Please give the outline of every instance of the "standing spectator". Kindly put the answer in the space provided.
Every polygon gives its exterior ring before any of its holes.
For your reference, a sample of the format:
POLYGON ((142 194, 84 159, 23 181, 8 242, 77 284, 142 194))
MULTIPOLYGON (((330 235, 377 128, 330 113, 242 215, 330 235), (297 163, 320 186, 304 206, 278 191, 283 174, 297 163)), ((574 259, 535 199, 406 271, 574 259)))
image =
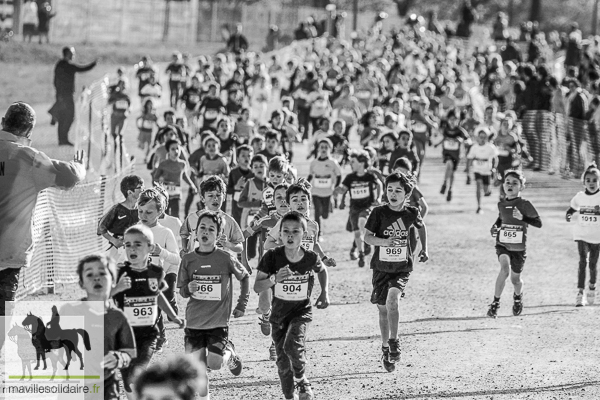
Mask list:
POLYGON ((580 64, 582 56, 582 32, 578 29, 578 25, 575 21, 571 26, 571 27, 566 44, 565 69, 569 69, 569 67, 573 67, 578 68, 580 64))
POLYGON ((476 18, 475 10, 472 6, 470 0, 464 0, 463 6, 461 10, 461 20, 458 25, 456 31, 456 36, 465 38, 469 38, 471 35, 471 25, 475 22, 476 18))
POLYGON ((515 44, 512 38, 508 37, 506 40, 506 45, 502 49, 500 53, 503 62, 512 61, 519 64, 522 60, 521 52, 515 44))
POLYGON ((39 44, 42 44, 42 40, 45 35, 46 43, 49 43, 49 25, 52 18, 56 16, 56 13, 52 13, 52 7, 49 2, 45 1, 38 9, 38 26, 39 44))
POLYGON ((38 25, 38 7, 36 2, 32 0, 25 0, 23 7, 22 21, 23 23, 23 40, 26 41, 31 42, 32 36, 36 34, 36 30, 38 25))
POLYGON ((236 30, 230 37, 227 42, 227 47, 229 51, 236 54, 240 54, 244 52, 248 49, 249 44, 247 38, 243 35, 242 30, 243 29, 242 24, 236 24, 236 30))
POLYGON ((501 41, 509 39, 508 24, 508 19, 505 13, 499 12, 497 16, 496 20, 493 25, 493 39, 496 41, 501 41))
POLYGON ((58 121, 58 133, 59 145, 64 145, 73 146, 68 139, 69 130, 74 120, 75 114, 74 91, 75 93, 75 74, 78 72, 86 72, 94 68, 97 64, 97 60, 89 64, 80 66, 72 62, 75 56, 75 51, 74 47, 64 47, 62 51, 63 57, 55 66, 54 84, 56 91, 56 102, 49 111, 52 117, 52 126, 58 121))
MULTIPOLYGON (((51 159, 46 155, 30 146, 32 133, 36 120, 35 110, 26 103, 18 102, 10 105, 1 121, 0 140, 0 158, 4 166, 0 175, 0 185, 2 195, 0 197, 0 316, 12 315, 11 301, 15 300, 21 268, 28 266, 32 256, 32 217, 39 192, 49 187, 57 187, 63 189, 70 189, 84 179, 83 152, 78 152, 71 163, 51 159)), ((0 334, 0 350, 3 345, 5 334, 0 334)))

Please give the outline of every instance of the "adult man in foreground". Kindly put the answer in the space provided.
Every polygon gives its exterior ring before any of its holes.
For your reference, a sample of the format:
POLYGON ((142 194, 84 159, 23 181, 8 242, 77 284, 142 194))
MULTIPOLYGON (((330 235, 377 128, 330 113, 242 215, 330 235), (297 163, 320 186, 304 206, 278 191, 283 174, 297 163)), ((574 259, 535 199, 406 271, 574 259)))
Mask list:
POLYGON ((68 139, 68 134, 75 117, 75 104, 74 100, 75 86, 75 74, 78 72, 85 72, 91 70, 96 66, 97 60, 87 65, 77 65, 72 62, 75 56, 75 49, 72 47, 65 47, 62 51, 63 57, 55 66, 54 84, 56 91, 56 102, 49 111, 52 117, 52 124, 58 122, 58 133, 59 145, 66 145, 73 146, 68 139))
MULTIPOLYGON (((9 302, 14 301, 17 292, 19 275, 22 267, 27 267, 33 254, 31 225, 32 217, 39 192, 49 187, 55 187, 65 190, 70 189, 85 178, 86 173, 83 163, 83 151, 77 152, 72 162, 65 162, 51 159, 46 155, 30 146, 32 133, 36 120, 35 112, 31 106, 21 101, 10 105, 1 121, 0 140, 0 311, 0 317, 11 314, 12 306, 9 302)), ((3 334, 0 340, 0 349, 4 339, 3 334)))

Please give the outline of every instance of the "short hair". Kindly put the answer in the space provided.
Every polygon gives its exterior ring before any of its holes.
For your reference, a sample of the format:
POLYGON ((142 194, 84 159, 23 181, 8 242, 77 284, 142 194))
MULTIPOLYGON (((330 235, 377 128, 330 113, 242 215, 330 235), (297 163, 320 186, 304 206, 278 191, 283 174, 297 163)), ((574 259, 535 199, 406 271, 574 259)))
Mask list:
POLYGON ((209 141, 214 141, 219 148, 220 150, 221 143, 219 139, 211 132, 211 134, 210 135, 206 135, 202 141, 202 147, 205 149, 209 141))
POLYGON ((396 143, 398 139, 398 138, 394 132, 390 131, 390 132, 385 133, 380 137, 380 141, 383 141, 384 138, 388 137, 392 139, 392 141, 396 143))
POLYGON ((251 164, 252 165, 256 162, 261 163, 266 166, 270 165, 265 155, 261 154, 257 154, 252 157, 251 164))
POLYGON ((394 170, 398 168, 403 168, 409 170, 407 171, 411 171, 413 170, 413 166, 410 160, 406 157, 401 157, 397 159, 396 159, 392 168, 392 170, 394 170))
POLYGON ((257 134, 252 138, 250 143, 253 144, 258 141, 260 141, 264 142, 265 140, 264 136, 257 134))
POLYGON ((83 284, 83 269, 85 264, 93 262, 100 262, 109 271, 114 283, 117 279, 117 273, 116 264, 112 258, 104 254, 95 253, 84 257, 79 260, 77 266, 77 274, 79 278, 79 282, 83 284))
POLYGON ((156 204, 159 214, 161 214, 165 211, 166 207, 166 202, 165 198, 161 192, 154 188, 150 188, 152 189, 147 189, 142 192, 137 202, 137 206, 144 206, 153 200, 156 204))
POLYGON ((170 386, 181 400, 193 400, 207 379, 204 366, 197 360, 189 355, 178 355, 161 362, 152 364, 137 377, 134 388, 136 393, 136 398, 140 399, 145 387, 155 385, 170 386))
POLYGON ((165 200, 165 204, 168 204, 169 202, 170 197, 168 191, 164 185, 162 183, 158 182, 154 182, 154 186, 153 189, 157 191, 163 196, 165 200))
POLYGON ((128 191, 134 191, 139 185, 143 185, 144 183, 143 179, 137 175, 128 175, 121 180, 120 187, 121 192, 126 199, 128 195, 128 191))
POLYGON ((369 167, 371 162, 371 158, 369 154, 366 150, 355 150, 350 153, 349 158, 355 158, 360 162, 367 168, 369 167))
POLYGON ((392 113, 387 113, 384 118, 384 124, 386 124, 391 121, 398 122, 398 117, 396 114, 392 113))
POLYGON ((280 230, 283 229, 284 222, 291 221, 300 223, 305 231, 307 230, 307 222, 306 217, 299 213, 294 211, 290 211, 283 216, 280 221, 280 230))
POLYGON ((593 174, 600 178, 600 171, 597 166, 595 162, 592 162, 585 170, 582 175, 581 178, 582 184, 583 182, 584 184, 586 175, 591 174, 593 174))
POLYGON ((412 142, 413 136, 413 135, 412 131, 406 129, 402 129, 398 134, 398 138, 399 140, 401 136, 405 135, 409 137, 409 142, 412 142))
POLYGON ((74 48, 70 46, 66 46, 62 48, 62 54, 64 58, 67 54, 73 54, 73 52, 74 48))
POLYGON ((286 202, 287 200, 287 190, 290 186, 287 182, 283 182, 275 186, 274 190, 273 194, 274 193, 279 190, 284 189, 286 192, 286 202))
POLYGON ((304 178, 300 178, 297 182, 289 186, 286 192, 286 200, 289 204, 291 196, 297 193, 303 193, 308 196, 310 201, 312 201, 311 196, 311 189, 312 185, 304 178))
POLYGON ((461 118, 460 117, 458 110, 454 108, 452 108, 447 112, 446 119, 450 119, 452 117, 457 119, 461 118))
POLYGON ((522 171, 521 170, 513 169, 509 169, 504 173, 503 182, 505 181, 508 176, 512 176, 518 179, 522 185, 525 185, 526 181, 526 179, 522 171))
POLYGON ((252 156, 253 152, 253 148, 250 146, 245 144, 237 147, 236 155, 237 155, 238 159, 242 151, 248 151, 252 156))
POLYGON ((403 188, 405 192, 406 197, 410 196, 413 190, 416 185, 416 179, 412 173, 412 172, 405 173, 393 172, 385 180, 385 187, 387 190, 387 186, 391 183, 395 183, 398 182, 403 188))
POLYGON ((179 144, 179 142, 180 141, 171 139, 172 140, 168 140, 165 144, 165 148, 168 150, 166 151, 170 151, 170 147, 174 144, 179 144))
POLYGON ((226 186, 222 178, 216 175, 212 175, 203 180, 200 186, 200 193, 203 197, 205 193, 213 191, 219 192, 223 194, 226 192, 226 186))
POLYGON ((269 172, 283 173, 287 173, 288 171, 288 161, 282 156, 275 156, 270 160, 268 164, 269 168, 269 172))
POLYGON ((208 210, 204 210, 198 215, 198 219, 197 223, 195 231, 196 230, 197 231, 202 219, 207 218, 213 221, 217 227, 218 234, 219 236, 222 232, 225 223, 223 218, 219 212, 212 211, 208 210))
POLYGON ((3 129, 8 132, 21 137, 26 136, 27 138, 31 137, 32 130, 36 123, 36 114, 34 109, 29 104, 22 102, 15 102, 9 106, 3 119, 3 129))
POLYGON ((154 235, 151 229, 148 227, 140 223, 138 223, 128 228, 124 233, 124 235, 131 234, 137 234, 141 235, 147 240, 149 244, 153 244, 154 242, 154 235))
POLYGON ((270 140, 274 139, 280 142, 280 136, 278 132, 274 130, 270 130, 266 133, 265 137, 267 141, 270 140))

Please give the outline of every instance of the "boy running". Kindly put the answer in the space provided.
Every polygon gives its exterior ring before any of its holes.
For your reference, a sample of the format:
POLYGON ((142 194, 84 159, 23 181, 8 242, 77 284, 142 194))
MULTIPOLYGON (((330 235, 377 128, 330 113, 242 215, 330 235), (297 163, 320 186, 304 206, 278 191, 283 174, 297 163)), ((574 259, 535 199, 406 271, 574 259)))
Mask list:
POLYGON ((498 160, 497 156, 498 152, 495 146, 489 142, 489 132, 486 128, 478 129, 476 136, 478 142, 470 148, 467 157, 467 170, 468 182, 470 182, 470 171, 473 170, 476 183, 477 214, 482 214, 481 203, 481 197, 482 191, 486 197, 491 195, 491 191, 489 186, 495 171, 498 160))
POLYGON ((386 180, 385 185, 388 204, 375 207, 371 213, 365 227, 365 242, 376 247, 371 262, 373 291, 371 297, 371 302, 377 305, 379 310, 379 322, 382 340, 382 363, 387 372, 395 371, 395 363, 399 362, 401 357, 398 337, 399 319, 399 300, 403 296, 410 274, 413 269, 413 250, 414 246, 411 242, 412 238, 409 233, 413 225, 418 231, 422 250, 419 254, 419 261, 424 262, 428 261, 427 242, 427 231, 417 208, 405 205, 407 199, 411 194, 416 182, 412 174, 392 173, 386 180))
POLYGON ((457 111, 453 109, 448 112, 447 117, 447 125, 443 131, 443 138, 441 143, 443 148, 442 153, 444 163, 446 167, 444 181, 439 194, 445 194, 447 188, 447 195, 446 200, 451 202, 452 196, 452 187, 454 180, 454 174, 457 169, 460 159, 460 155, 461 145, 465 142, 470 143, 470 138, 465 130, 458 125, 459 120, 459 116, 457 111))

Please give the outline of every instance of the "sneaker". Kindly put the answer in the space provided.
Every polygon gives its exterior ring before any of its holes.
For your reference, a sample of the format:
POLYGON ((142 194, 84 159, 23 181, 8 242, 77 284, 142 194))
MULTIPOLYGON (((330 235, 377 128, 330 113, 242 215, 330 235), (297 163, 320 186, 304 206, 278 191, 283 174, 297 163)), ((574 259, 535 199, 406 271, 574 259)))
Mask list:
POLYGON ((483 214, 483 209, 482 211, 481 207, 478 207, 476 211, 476 214, 483 214))
POLYGON ((167 337, 159 337, 157 341, 155 352, 160 354, 161 353, 163 352, 165 346, 167 346, 169 342, 168 341, 166 338, 167 337))
POLYGON ((358 266, 361 268, 365 266, 364 253, 360 252, 358 258, 358 266))
POLYGON ((371 254, 372 250, 372 249, 371 245, 369 245, 365 243, 364 246, 364 254, 365 256, 371 254))
POLYGON ((440 190, 440 194, 443 194, 441 195, 445 194, 446 190, 447 186, 446 188, 446 183, 444 183, 441 188, 440 190))
POLYGON ((276 361, 277 359, 276 349, 275 346, 274 342, 272 342, 270 347, 269 348, 269 360, 272 361, 276 361))
POLYGON ((301 380, 303 381, 296 382, 296 387, 298 390, 298 396, 299 400, 313 400, 314 396, 310 383, 305 380, 301 380))
POLYGON ((358 253, 356 244, 353 240, 352 246, 350 252, 350 259, 352 260, 356 260, 358 257, 358 253))
POLYGON ((519 295, 514 294, 513 297, 514 301, 513 308, 513 315, 516 316, 520 315, 523 309, 523 304, 522 300, 523 294, 519 295))
POLYGON ((595 302, 595 289, 588 289, 587 296, 587 302, 589 305, 593 305, 595 302))
POLYGON ((263 335, 268 336, 271 334, 271 326, 269 320, 270 316, 270 312, 266 314, 262 314, 259 318, 259 323, 261 331, 263 335))
POLYGON ((584 295, 582 291, 578 291, 576 298, 576 307, 581 307, 585 306, 584 297, 584 295))
POLYGON ((389 348, 389 360, 391 363, 395 363, 400 361, 401 356, 399 346, 399 339, 390 339, 388 340, 389 348))
POLYGON ((452 199, 452 191, 453 190, 449 189, 447 195, 446 199, 449 203, 452 199))
POLYGON ((487 316, 493 318, 497 318, 497 314, 499 307, 500 309, 500 304, 501 303, 493 301, 489 306, 488 313, 487 311, 487 316))
POLYGON ((484 196, 487 197, 491 196, 492 193, 491 190, 487 190, 489 191, 484 192, 484 196))
POLYGON ((234 376, 238 376, 241 374, 243 367, 242 361, 235 351, 235 345, 230 341, 228 341, 226 348, 231 351, 231 356, 228 361, 227 365, 230 371, 234 376))
POLYGON ((469 185, 471 184, 471 177, 469 176, 467 176, 466 184, 469 185))
POLYGON ((389 347, 382 347, 382 352, 381 361, 383 366, 386 371, 391 373, 395 371, 395 364, 389 361, 389 347))

